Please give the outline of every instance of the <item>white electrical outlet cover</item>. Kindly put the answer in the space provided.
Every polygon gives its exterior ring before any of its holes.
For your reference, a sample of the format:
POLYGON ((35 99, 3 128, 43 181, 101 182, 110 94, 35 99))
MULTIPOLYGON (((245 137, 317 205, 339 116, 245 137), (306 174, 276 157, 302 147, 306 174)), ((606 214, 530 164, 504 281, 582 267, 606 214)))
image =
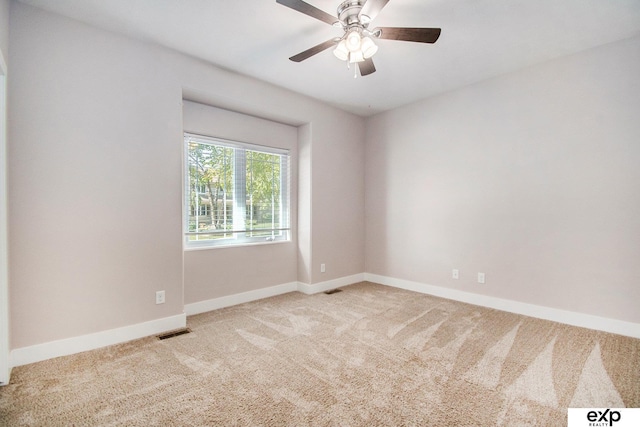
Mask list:
POLYGON ((165 303, 165 291, 157 291, 156 294, 156 304, 161 304, 165 303))

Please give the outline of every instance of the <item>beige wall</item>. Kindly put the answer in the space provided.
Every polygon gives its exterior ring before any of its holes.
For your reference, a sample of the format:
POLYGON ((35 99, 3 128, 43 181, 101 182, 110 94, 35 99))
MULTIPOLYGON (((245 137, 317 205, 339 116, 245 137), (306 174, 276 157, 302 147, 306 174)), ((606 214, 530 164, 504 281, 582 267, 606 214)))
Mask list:
POLYGON ((7 134, 6 125, 7 118, 6 105, 6 93, 7 85, 6 80, 8 57, 9 20, 9 0, 0 0, 0 383, 8 383, 10 371, 9 360, 9 330, 8 325, 9 315, 8 292, 8 238, 7 177, 6 138, 7 134))
MULTIPOLYGON (((179 314, 183 311, 182 190, 182 98, 272 120, 313 129, 306 141, 319 154, 343 147, 350 162, 350 170, 333 170, 326 155, 310 159, 318 174, 305 181, 306 188, 298 191, 307 198, 297 201, 314 218, 301 245, 280 246, 288 263, 283 274, 269 273, 270 282, 295 279, 297 256, 307 259, 309 271, 323 261, 333 265, 323 277, 309 280, 326 280, 364 271, 364 254, 342 246, 343 241, 363 242, 364 226, 360 221, 364 200, 364 162, 353 154, 363 152, 364 120, 291 92, 223 70, 175 52, 115 35, 18 3, 11 4, 11 60, 9 151, 9 232, 12 349, 102 331, 179 314), (347 195, 336 223, 325 220, 324 212, 311 211, 325 195, 321 187, 325 181, 339 182, 347 195), (155 305, 155 290, 166 290, 166 305, 155 305)), ((260 251, 260 259, 267 260, 266 252, 278 245, 269 245, 234 254, 234 249, 210 254, 229 280, 222 285, 206 281, 198 266, 211 260, 203 251, 185 256, 186 299, 212 298, 255 288, 261 282, 257 272, 233 282, 239 260, 260 251)))
POLYGON ((159 61, 162 57, 158 49, 133 43, 17 3, 12 3, 10 45, 12 56, 9 86, 9 229, 11 330, 11 346, 17 348, 112 329, 182 313, 182 252, 180 244, 181 198, 181 92, 159 61), (166 290, 166 304, 155 305, 155 290, 166 290))
MULTIPOLYGON (((312 199, 311 195, 312 171, 312 160, 311 156, 312 142, 312 136, 311 123, 302 125, 298 129, 298 197, 297 226, 298 230, 297 237, 298 248, 297 269, 297 278, 299 282, 306 283, 311 283, 311 272, 313 263, 311 249, 312 223, 312 199)), ((360 232, 364 232, 364 227, 362 227, 360 232)))
POLYGON ((9 31, 9 22, 10 0, 0 0, 0 50, 6 62, 8 62, 9 31))
MULTIPOLYGON (((352 143, 363 138, 365 129, 363 121, 353 123, 351 127, 341 129, 339 136, 326 135, 327 144, 313 144, 311 149, 312 167, 311 175, 313 194, 312 219, 312 248, 311 283, 321 282, 338 277, 344 277, 364 271, 364 167, 364 146, 352 143), (326 273, 320 273, 320 263, 326 264, 326 273), (360 271, 354 271, 351 266, 360 266, 360 271)), ((326 134, 328 129, 322 129, 315 126, 313 134, 326 134)))
POLYGON ((366 174, 366 271, 371 273, 549 307, 640 323, 640 191, 640 36, 478 84, 370 118, 367 123, 366 174), (476 272, 486 273, 486 285, 476 284, 476 272), (460 280, 451 279, 452 268, 460 268, 460 280))

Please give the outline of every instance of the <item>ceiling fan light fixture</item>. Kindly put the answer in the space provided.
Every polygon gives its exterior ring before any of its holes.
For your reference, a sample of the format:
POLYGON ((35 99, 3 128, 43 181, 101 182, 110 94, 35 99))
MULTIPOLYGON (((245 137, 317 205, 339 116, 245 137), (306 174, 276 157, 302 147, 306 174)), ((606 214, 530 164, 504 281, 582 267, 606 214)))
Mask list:
POLYGON ((349 58, 349 53, 350 53, 347 47, 346 42, 345 40, 341 40, 336 47, 333 52, 335 56, 339 59, 343 61, 347 61, 349 58))
POLYGON ((335 37, 288 58, 292 61, 301 62, 332 47, 335 56, 349 64, 358 63, 357 67, 353 67, 356 74, 358 69, 363 77, 369 75, 376 71, 371 57, 377 53, 378 47, 374 41, 378 39, 383 39, 434 44, 440 36, 441 28, 409 27, 385 27, 369 29, 369 25, 390 0, 342 0, 337 10, 337 17, 315 7, 303 0, 275 0, 280 4, 308 16, 331 25, 344 31, 342 37, 335 37))
POLYGON ((361 46, 361 50, 363 54, 364 58, 369 58, 371 57, 378 51, 378 47, 373 41, 370 37, 365 37, 362 41, 361 46))

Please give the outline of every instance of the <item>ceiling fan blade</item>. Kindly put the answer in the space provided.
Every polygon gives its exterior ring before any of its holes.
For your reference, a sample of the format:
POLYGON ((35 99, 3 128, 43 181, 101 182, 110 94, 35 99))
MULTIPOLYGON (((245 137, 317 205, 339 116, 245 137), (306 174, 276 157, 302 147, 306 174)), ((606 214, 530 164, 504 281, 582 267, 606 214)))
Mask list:
POLYGON ((376 17, 381 10, 385 7, 389 0, 367 0, 360 11, 359 16, 368 16, 372 21, 376 17))
POLYGON ((312 17, 332 25, 334 23, 339 21, 337 18, 319 9, 301 0, 276 0, 276 2, 280 4, 312 17))
POLYGON ((435 43, 438 39, 441 33, 441 28, 409 28, 387 27, 375 28, 374 33, 378 38, 383 39, 407 41, 426 43, 435 43), (376 33, 380 32, 379 35, 376 33))
POLYGON ((359 62, 357 63, 360 71, 361 76, 366 76, 375 72, 377 70, 376 69, 373 62, 371 58, 366 58, 363 62, 359 62))
POLYGON ((296 62, 300 62, 329 48, 337 44, 340 39, 335 37, 334 39, 328 40, 302 52, 289 58, 292 61, 296 62))

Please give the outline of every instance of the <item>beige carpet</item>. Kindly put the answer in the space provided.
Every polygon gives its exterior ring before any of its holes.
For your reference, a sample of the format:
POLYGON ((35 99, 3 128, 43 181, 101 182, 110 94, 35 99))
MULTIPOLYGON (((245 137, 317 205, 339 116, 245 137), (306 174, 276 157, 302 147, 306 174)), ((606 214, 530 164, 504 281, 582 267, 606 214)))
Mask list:
POLYGON ((16 368, 10 385, 0 389, 0 425, 93 426, 211 426, 215 425, 412 426, 565 426, 568 407, 640 407, 640 340, 587 330, 487 309, 364 282, 344 288, 344 292, 309 296, 294 293, 190 317, 187 323, 194 332, 162 341, 150 338, 16 368))

